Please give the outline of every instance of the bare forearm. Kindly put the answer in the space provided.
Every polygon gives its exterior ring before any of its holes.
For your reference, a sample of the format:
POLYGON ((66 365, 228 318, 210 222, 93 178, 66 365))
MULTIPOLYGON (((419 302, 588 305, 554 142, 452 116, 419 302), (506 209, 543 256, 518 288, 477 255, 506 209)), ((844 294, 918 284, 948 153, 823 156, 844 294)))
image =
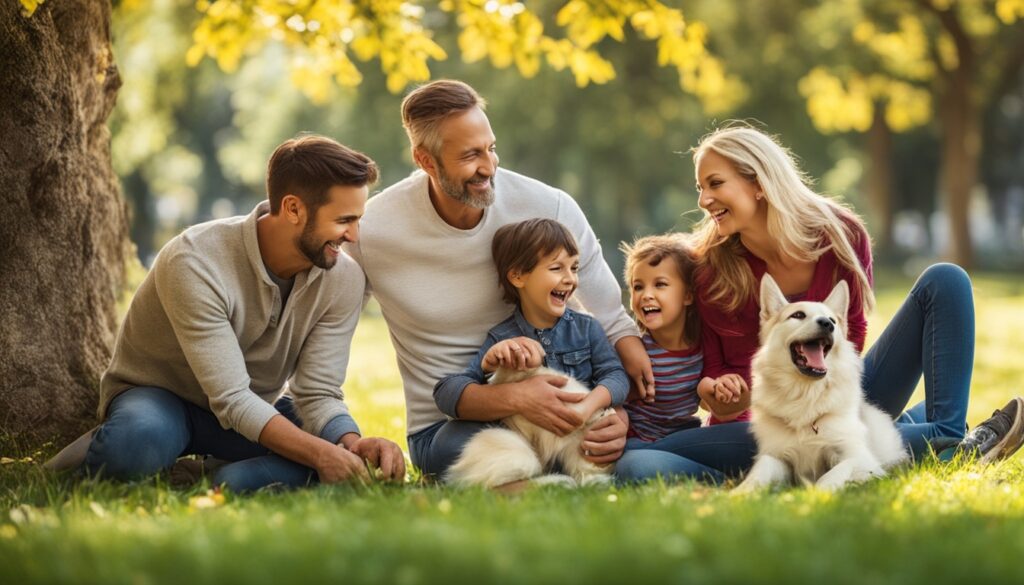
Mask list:
POLYGON ((510 384, 485 385, 481 384, 470 384, 464 390, 457 405, 457 411, 460 419, 479 421, 493 421, 517 414, 519 411, 515 401, 516 393, 510 384))
MULTIPOLYGON (((328 449, 337 448, 329 442, 310 434, 297 427, 282 415, 276 415, 265 425, 260 434, 259 443, 279 455, 308 467, 316 468, 320 458, 320 454, 328 449)), ((343 442, 347 437, 353 436, 353 441, 359 437, 353 433, 348 433, 342 437, 343 442)))

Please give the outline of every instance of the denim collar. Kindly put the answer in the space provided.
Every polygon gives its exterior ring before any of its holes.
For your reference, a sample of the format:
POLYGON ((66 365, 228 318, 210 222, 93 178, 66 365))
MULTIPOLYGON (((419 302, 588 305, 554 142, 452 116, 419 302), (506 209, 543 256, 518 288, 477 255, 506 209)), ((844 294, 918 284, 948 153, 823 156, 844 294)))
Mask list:
MULTIPOLYGON (((536 332, 546 330, 537 328, 528 322, 522 312, 521 308, 517 306, 514 315, 515 322, 522 333, 528 336, 536 332)), ((548 331, 553 331, 559 327, 564 322, 572 322, 574 319, 574 312, 567 307, 564 313, 548 331)))

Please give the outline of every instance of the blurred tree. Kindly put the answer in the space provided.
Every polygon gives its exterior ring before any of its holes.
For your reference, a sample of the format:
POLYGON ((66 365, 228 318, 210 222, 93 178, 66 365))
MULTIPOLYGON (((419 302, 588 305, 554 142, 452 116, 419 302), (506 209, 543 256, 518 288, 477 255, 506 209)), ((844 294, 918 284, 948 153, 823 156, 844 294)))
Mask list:
POLYGON ((941 139, 940 188, 946 195, 945 209, 949 217, 952 261, 969 268, 974 262, 968 215, 971 192, 978 181, 982 116, 991 104, 999 100, 1024 68, 1024 0, 907 0, 896 2, 877 0, 847 0, 814 6, 804 13, 804 26, 816 36, 817 44, 827 56, 825 65, 814 67, 801 81, 800 89, 807 97, 807 109, 818 127, 825 132, 868 132, 875 175, 873 200, 882 213, 888 213, 886 191, 891 188, 891 131, 902 132, 935 120, 941 139))
POLYGON ((0 3, 0 135, 0 170, 5 212, 0 219, 0 277, 5 282, 0 296, 0 431, 25 442, 80 433, 94 416, 98 380, 108 361, 116 325, 115 304, 127 257, 127 215, 111 165, 109 132, 106 125, 121 79, 113 61, 110 42, 110 4, 85 0, 64 0, 44 4, 27 0, 0 3))
MULTIPOLYGON (((149 89, 127 93, 117 121, 118 140, 112 147, 106 124, 120 83, 110 44, 110 2, 20 0, 0 8, 4 87, 15 88, 1 96, 3 132, 18 149, 4 147, 0 166, 13 213, 3 232, 5 256, 0 262, 0 273, 10 281, 31 283, 19 293, 9 286, 0 304, 5 322, 0 373, 5 381, 2 404, 4 430, 21 435, 30 428, 35 436, 70 436, 89 424, 99 376, 109 357, 115 326, 114 303, 123 276, 128 246, 126 211, 112 171, 110 148, 118 150, 118 166, 138 195, 134 209, 141 223, 159 224, 183 208, 214 210, 237 185, 253 183, 253 164, 221 167, 220 160, 264 162, 266 156, 238 146, 245 136, 235 131, 221 135, 217 121, 258 109, 235 92, 207 76, 210 66, 183 71, 174 64, 182 48, 177 26, 193 17, 182 16, 180 2, 125 0, 118 3, 119 14, 135 21, 136 52, 122 53, 133 74, 150 75, 149 89), (156 191, 173 194, 154 203, 147 194, 156 191), (187 86, 202 88, 196 95, 183 90, 187 86)), ((660 67, 677 75, 674 85, 697 97, 709 111, 723 110, 743 99, 743 88, 705 48, 706 27, 683 20, 682 13, 652 0, 621 0, 538 3, 547 12, 533 13, 520 3, 499 0, 446 2, 428 10, 412 2, 386 1, 298 0, 286 3, 264 0, 200 2, 191 48, 184 49, 193 65, 209 54, 228 71, 259 54, 279 58, 292 81, 314 100, 324 101, 363 79, 348 55, 362 62, 379 58, 383 82, 392 93, 429 75, 427 62, 447 55, 432 39, 434 30, 455 27, 459 49, 467 64, 487 60, 492 67, 516 66, 517 76, 537 76, 542 69, 571 72, 577 86, 606 83, 617 74, 603 40, 651 41, 647 69, 660 67), (550 21, 564 36, 547 36, 550 21)), ((655 111, 672 111, 674 104, 654 99, 632 126, 624 116, 618 128, 640 127, 649 135, 663 131, 655 111)), ((577 126, 578 136, 599 132, 610 156, 621 155, 621 136, 603 126, 606 120, 590 118, 577 126)), ((379 140, 347 139, 349 129, 337 136, 348 143, 394 146, 402 141, 395 100, 387 109, 395 128, 379 140)), ((360 120, 369 138, 378 122, 361 114, 310 121, 313 128, 360 120)), ((574 98, 563 91, 548 114, 548 135, 560 134, 560 114, 574 98)), ((611 192, 643 193, 654 181, 639 185, 608 179, 611 192)), ((250 121, 245 131, 268 141, 274 132, 257 132, 264 120, 250 121)), ((299 121, 324 112, 298 105, 293 111, 299 121)), ((620 107, 651 98, 638 89, 620 107)), ((598 168, 603 162, 582 159, 575 169, 598 168)), ((377 107, 350 93, 356 106, 377 107)))

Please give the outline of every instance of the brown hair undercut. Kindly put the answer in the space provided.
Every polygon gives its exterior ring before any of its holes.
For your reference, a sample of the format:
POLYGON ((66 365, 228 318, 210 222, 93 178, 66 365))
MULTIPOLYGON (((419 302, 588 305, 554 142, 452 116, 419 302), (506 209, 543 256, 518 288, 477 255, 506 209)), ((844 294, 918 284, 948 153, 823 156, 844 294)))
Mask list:
POLYGON ((418 87, 407 95, 401 104, 402 121, 413 149, 422 147, 436 159, 440 156, 441 142, 438 130, 441 123, 450 116, 478 107, 483 110, 486 106, 486 101, 470 86, 464 82, 453 80, 439 80, 418 87))
POLYGON ((519 291, 508 279, 509 272, 527 273, 534 270, 540 258, 562 248, 571 256, 578 255, 578 247, 572 234, 562 223, 549 219, 537 218, 503 226, 496 232, 492 241, 492 256, 498 275, 498 281, 503 293, 503 300, 511 304, 519 304, 519 291))
POLYGON ((289 194, 297 196, 307 208, 310 217, 314 217, 319 207, 326 203, 328 190, 335 186, 351 186, 360 187, 374 184, 378 178, 378 168, 375 162, 364 154, 347 147, 330 138, 317 135, 303 135, 286 141, 276 148, 269 160, 267 174, 267 191, 271 214, 278 214, 284 197, 289 194))
MULTIPOLYGON (((670 258, 674 261, 686 291, 696 300, 695 273, 697 262, 695 253, 685 234, 668 234, 643 237, 630 244, 622 243, 619 248, 625 255, 624 279, 627 290, 632 291, 633 277, 637 266, 643 263, 653 267, 657 266, 666 258, 670 258)), ((684 308, 684 321, 683 341, 692 347, 700 340, 700 321, 695 301, 684 308)), ((638 319, 636 324, 644 331, 643 323, 638 319)))

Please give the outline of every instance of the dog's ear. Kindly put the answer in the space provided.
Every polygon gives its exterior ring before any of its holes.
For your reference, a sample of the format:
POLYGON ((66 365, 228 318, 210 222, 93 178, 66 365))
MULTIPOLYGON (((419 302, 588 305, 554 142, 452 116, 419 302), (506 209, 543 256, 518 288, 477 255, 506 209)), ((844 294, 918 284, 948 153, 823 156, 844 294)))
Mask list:
POLYGON ((849 305, 849 288, 846 280, 840 280, 835 286, 824 302, 836 315, 841 320, 845 321, 849 305))
POLYGON ((775 281, 770 275, 766 273, 761 280, 760 291, 760 318, 761 322, 766 321, 776 314, 789 303, 775 281))

